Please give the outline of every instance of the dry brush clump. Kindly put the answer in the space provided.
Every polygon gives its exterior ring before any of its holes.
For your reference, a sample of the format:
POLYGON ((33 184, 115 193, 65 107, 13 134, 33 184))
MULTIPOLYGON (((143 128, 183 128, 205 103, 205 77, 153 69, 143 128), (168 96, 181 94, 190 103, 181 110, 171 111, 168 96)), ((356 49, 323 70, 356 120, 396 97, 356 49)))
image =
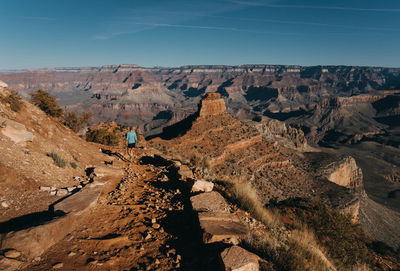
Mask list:
POLYGON ((90 142, 100 143, 101 144, 113 146, 121 146, 125 139, 125 134, 127 131, 126 127, 121 126, 114 122, 107 122, 105 123, 101 123, 95 126, 89 128, 86 134, 86 140, 90 142))
POLYGON ((278 226, 281 224, 281 220, 279 214, 265 208, 259 199, 256 191, 249 182, 242 182, 227 180, 225 179, 224 181, 233 200, 244 210, 248 211, 253 217, 262 222, 267 226, 273 228, 278 226))
POLYGON ((89 123, 93 115, 91 112, 83 112, 79 114, 77 111, 66 111, 62 116, 61 121, 64 125, 68 127, 76 133, 77 133, 89 123))
POLYGON ((13 110, 15 112, 19 112, 23 107, 23 103, 22 99, 19 94, 15 91, 11 91, 10 94, 9 94, 1 99, 4 102, 9 104, 12 111, 13 110))

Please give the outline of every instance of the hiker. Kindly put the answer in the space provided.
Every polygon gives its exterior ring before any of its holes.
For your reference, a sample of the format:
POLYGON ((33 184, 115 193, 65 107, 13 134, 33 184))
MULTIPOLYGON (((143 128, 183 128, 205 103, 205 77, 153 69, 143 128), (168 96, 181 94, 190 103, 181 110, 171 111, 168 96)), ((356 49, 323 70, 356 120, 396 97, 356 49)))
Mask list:
POLYGON ((129 131, 126 135, 127 147, 127 152, 130 157, 130 161, 131 163, 133 159, 132 154, 133 148, 135 147, 137 140, 137 136, 135 131, 133 127, 130 127, 129 131))

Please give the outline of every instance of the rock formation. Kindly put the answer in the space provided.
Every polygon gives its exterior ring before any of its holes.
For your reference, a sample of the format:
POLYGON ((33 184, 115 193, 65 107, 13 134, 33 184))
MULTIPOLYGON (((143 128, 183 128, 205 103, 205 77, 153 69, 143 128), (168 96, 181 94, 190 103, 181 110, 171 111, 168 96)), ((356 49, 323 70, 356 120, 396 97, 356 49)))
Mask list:
POLYGON ((218 114, 224 113, 226 112, 226 108, 224 100, 222 99, 220 94, 218 93, 207 93, 203 99, 201 101, 200 110, 200 114, 199 112, 200 117, 217 115, 218 114))
MULTIPOLYGON (((243 182, 251 182, 256 188, 263 203, 268 203, 271 199, 282 200, 292 197, 302 197, 325 202, 339 209, 344 209, 347 204, 353 203, 356 196, 350 191, 326 180, 322 183, 318 180, 320 172, 309 171, 306 165, 312 167, 311 162, 299 157, 293 149, 304 149, 306 142, 301 132, 275 120, 265 124, 243 122, 235 119, 225 111, 224 101, 211 92, 204 97, 199 108, 199 117, 193 121, 192 126, 183 136, 179 136, 170 140, 153 139, 150 145, 172 150, 172 154, 182 157, 193 162, 195 167, 201 168, 208 164, 207 172, 212 176, 243 182), (290 142, 292 149, 285 146, 290 142), (284 137, 286 140, 277 140, 284 137)), ((362 175, 352 176, 351 183, 359 181, 362 175)))
POLYGON ((289 148, 296 149, 302 151, 311 151, 312 149, 308 144, 303 132, 299 129, 294 128, 288 125, 283 122, 265 117, 262 117, 259 122, 253 122, 253 124, 262 135, 268 139, 271 140, 281 141, 282 145, 289 148))
POLYGON ((333 154, 329 155, 320 155, 316 154, 314 160, 316 166, 318 170, 322 177, 338 185, 351 189, 355 191, 363 191, 363 174, 361 168, 357 165, 356 161, 353 157, 349 156, 337 156, 333 154))
POLYGON ((8 85, 4 82, 0 80, 0 88, 8 88, 8 85))
POLYGON ((362 187, 363 181, 363 177, 362 170, 358 167, 354 158, 352 157, 345 157, 342 161, 335 162, 328 166, 329 168, 326 173, 328 180, 342 186, 352 189, 356 189, 362 187))

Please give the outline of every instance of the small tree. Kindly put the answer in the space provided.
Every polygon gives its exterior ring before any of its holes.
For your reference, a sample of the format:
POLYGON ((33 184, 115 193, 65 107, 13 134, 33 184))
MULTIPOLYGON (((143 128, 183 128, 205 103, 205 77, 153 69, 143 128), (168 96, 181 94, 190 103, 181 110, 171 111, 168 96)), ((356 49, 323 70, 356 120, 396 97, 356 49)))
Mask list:
POLYGON ((63 111, 58 105, 55 97, 50 95, 50 93, 46 91, 40 89, 30 94, 32 102, 47 114, 54 117, 61 117, 63 113, 63 111))
POLYGON ((77 113, 79 112, 73 111, 65 111, 63 115, 62 120, 61 120, 64 125, 68 127, 76 133, 88 124, 91 119, 93 114, 90 112, 84 112, 80 114, 77 113))

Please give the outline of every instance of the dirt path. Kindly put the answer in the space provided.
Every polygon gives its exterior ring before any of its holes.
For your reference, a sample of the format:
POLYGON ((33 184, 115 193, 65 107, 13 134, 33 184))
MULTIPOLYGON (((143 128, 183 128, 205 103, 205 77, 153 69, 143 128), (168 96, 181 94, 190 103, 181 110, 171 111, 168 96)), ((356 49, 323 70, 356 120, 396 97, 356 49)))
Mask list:
POLYGON ((203 245, 199 237, 198 221, 191 209, 189 201, 189 195, 182 182, 175 180, 163 165, 153 165, 151 158, 142 158, 141 162, 126 163, 124 167, 126 175, 123 179, 108 181, 96 205, 92 207, 81 225, 61 241, 52 247, 38 259, 25 268, 25 270, 50 270, 56 266, 62 270, 202 270, 206 269, 213 270, 218 266, 215 255, 210 248, 203 245))

